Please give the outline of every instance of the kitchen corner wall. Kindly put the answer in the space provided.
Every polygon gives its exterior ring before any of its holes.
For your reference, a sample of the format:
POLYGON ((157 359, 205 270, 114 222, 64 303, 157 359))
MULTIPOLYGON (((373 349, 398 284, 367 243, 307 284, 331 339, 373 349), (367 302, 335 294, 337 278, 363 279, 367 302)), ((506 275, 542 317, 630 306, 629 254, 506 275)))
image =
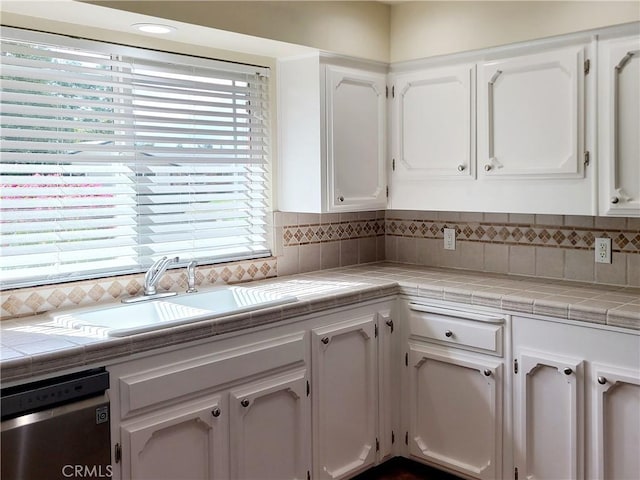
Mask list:
MULTIPOLYGON (((384 260, 426 266, 455 268, 620 285, 640 286, 640 218, 622 218, 579 216, 413 211, 382 211, 333 214, 318 214, 274 212, 274 257, 198 267, 197 282, 200 286, 230 284, 336 267, 384 260), (612 238, 613 264, 594 264, 594 242, 597 237, 612 238), (456 251, 444 250, 442 231, 444 227, 457 229, 456 251)), ((138 274, 10 290, 0 291, 0 319, 4 320, 67 307, 78 307, 117 301, 121 296, 138 294, 142 288, 143 274, 138 274)), ((186 277, 183 268, 169 271, 160 282, 161 289, 180 291, 186 289, 186 277)))
POLYGON ((413 211, 387 210, 385 218, 385 260, 429 266, 465 269, 618 285, 640 286, 640 218, 624 218, 579 216, 413 211), (594 238, 607 237, 612 239, 612 264, 594 264, 594 238), (456 251, 444 250, 442 228, 456 228, 456 251))
POLYGON ((385 260, 385 211, 373 211, 373 212, 318 214, 278 212, 274 214, 275 241, 274 252, 278 259, 277 264, 278 276, 370 262, 385 260))

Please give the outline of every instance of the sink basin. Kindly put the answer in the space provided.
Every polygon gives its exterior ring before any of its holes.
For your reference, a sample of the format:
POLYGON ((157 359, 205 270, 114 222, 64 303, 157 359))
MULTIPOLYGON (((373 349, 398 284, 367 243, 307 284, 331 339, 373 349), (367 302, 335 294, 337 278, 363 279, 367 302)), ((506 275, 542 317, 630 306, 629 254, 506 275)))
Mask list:
POLYGON ((284 295, 278 295, 270 292, 266 292, 244 287, 228 287, 207 292, 191 294, 185 294, 170 298, 168 301, 188 308, 203 309, 207 310, 215 314, 237 313, 254 309, 258 306, 262 308, 279 305, 296 301, 296 297, 284 295))
POLYGON ((296 301, 296 297, 257 291, 246 287, 227 287, 207 292, 181 295, 160 300, 154 300, 138 303, 122 305, 79 313, 50 315, 56 324, 69 328, 80 329, 113 337, 120 337, 198 321, 251 310, 279 305, 296 301))

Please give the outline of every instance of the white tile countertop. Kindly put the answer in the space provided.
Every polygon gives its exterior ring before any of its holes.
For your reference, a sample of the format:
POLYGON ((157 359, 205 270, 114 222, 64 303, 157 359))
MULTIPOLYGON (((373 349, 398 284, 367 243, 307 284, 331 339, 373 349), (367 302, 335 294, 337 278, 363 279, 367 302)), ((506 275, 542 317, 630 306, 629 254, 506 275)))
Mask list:
POLYGON ((103 332, 93 333, 57 325, 45 314, 0 322, 0 377, 3 383, 11 382, 83 366, 109 363, 132 354, 206 338, 341 306, 397 294, 404 294, 471 305, 499 308, 508 312, 535 314, 640 331, 640 288, 614 286, 457 270, 423 267, 390 263, 375 263, 282 277, 242 284, 245 288, 297 296, 298 302, 188 324, 120 338, 109 337, 103 332))

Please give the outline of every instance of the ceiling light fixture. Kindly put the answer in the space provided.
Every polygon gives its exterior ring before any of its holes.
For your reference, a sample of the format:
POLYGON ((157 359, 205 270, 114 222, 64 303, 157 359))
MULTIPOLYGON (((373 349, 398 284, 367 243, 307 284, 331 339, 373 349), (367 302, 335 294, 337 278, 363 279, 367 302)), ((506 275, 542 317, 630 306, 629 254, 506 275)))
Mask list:
POLYGON ((176 28, 171 26, 159 24, 143 23, 137 23, 132 25, 132 27, 138 30, 146 33, 161 34, 166 34, 172 32, 176 30, 176 28))

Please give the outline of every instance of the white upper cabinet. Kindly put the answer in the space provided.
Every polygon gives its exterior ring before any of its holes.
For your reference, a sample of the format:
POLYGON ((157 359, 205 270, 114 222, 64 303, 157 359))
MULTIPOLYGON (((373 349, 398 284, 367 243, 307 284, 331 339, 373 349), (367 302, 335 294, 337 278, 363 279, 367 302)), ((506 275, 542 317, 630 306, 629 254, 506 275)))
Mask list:
POLYGON ((394 101, 393 124, 393 171, 401 189, 402 181, 441 178, 456 178, 469 179, 475 177, 475 98, 474 94, 475 65, 468 64, 459 66, 439 68, 395 75, 392 80, 394 101))
POLYGON ((308 212, 316 213, 325 212, 356 211, 384 209, 386 205, 386 68, 375 64, 359 65, 355 68, 345 66, 342 60, 340 66, 324 64, 318 54, 314 55, 278 60, 278 208, 283 211, 308 212))
POLYGON ((487 62, 479 65, 478 100, 478 160, 480 175, 484 177, 535 178, 582 178, 584 174, 584 46, 574 46, 547 52, 510 58, 487 62))
POLYGON ((600 189, 600 215, 640 216, 640 143, 639 139, 640 125, 640 34, 635 36, 603 41, 599 47, 599 115, 600 189))
POLYGON ((326 65, 326 138, 328 177, 328 211, 335 211, 374 208, 386 208, 386 174, 385 170, 386 146, 386 125, 385 121, 386 97, 386 75, 326 65))
POLYGON ((392 163, 389 193, 389 208, 402 209, 590 215, 596 214, 596 177, 593 167, 589 167, 594 125, 595 75, 587 73, 592 47, 587 36, 540 46, 533 43, 421 62, 419 70, 401 64, 392 75, 392 163))

